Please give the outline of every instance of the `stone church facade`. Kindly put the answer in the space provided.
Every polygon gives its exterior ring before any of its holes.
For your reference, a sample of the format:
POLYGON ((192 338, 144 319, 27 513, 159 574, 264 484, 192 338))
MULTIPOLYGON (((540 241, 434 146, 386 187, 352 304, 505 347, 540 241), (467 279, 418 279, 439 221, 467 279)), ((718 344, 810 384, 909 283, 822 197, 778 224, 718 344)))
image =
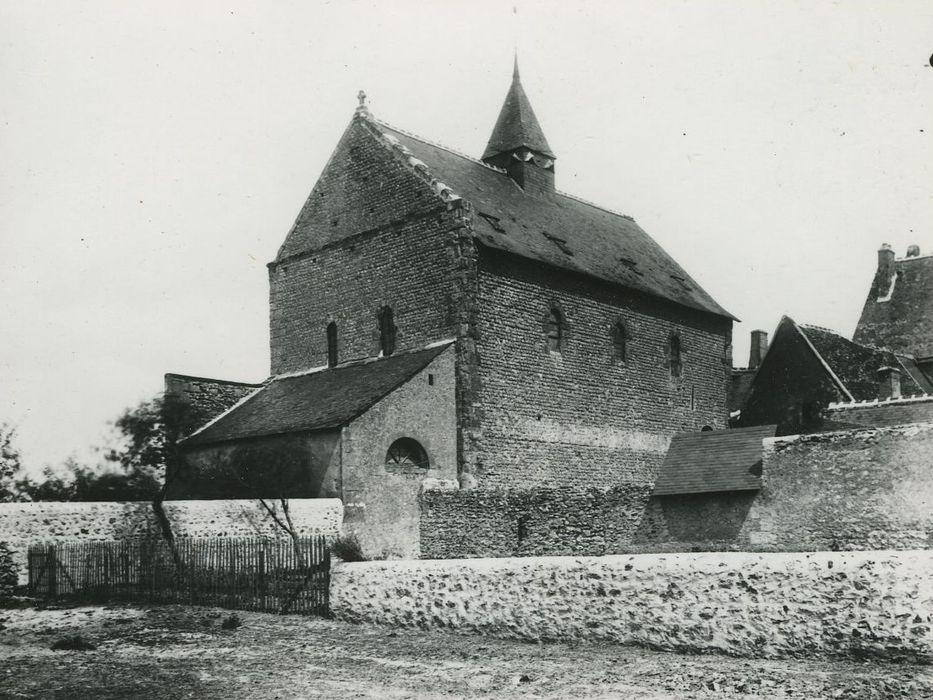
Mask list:
POLYGON ((347 504, 348 518, 370 548, 391 556, 417 556, 418 492, 425 478, 443 479, 465 489, 520 489, 534 487, 609 487, 652 482, 674 432, 728 427, 732 319, 635 221, 556 190, 555 158, 524 92, 517 69, 483 158, 469 158, 380 122, 361 103, 273 262, 269 263, 271 377, 260 385, 225 385, 227 409, 216 416, 217 396, 208 380, 167 374, 167 393, 195 403, 200 395, 212 395, 214 408, 201 414, 206 422, 181 442, 193 468, 179 497, 216 495, 219 482, 203 476, 235 470, 234 485, 222 495, 339 496, 347 504), (255 479, 274 465, 277 476, 255 479))

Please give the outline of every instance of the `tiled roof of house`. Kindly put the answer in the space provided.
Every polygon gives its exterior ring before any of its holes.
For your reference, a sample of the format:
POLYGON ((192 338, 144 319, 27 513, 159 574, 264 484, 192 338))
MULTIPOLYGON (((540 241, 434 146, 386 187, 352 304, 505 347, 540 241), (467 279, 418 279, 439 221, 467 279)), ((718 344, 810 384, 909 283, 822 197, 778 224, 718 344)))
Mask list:
POLYGON ((901 389, 904 394, 919 394, 928 392, 931 388, 929 380, 921 373, 909 359, 899 357, 891 352, 857 344, 826 328, 798 323, 798 328, 807 339, 824 362, 833 372, 854 400, 866 400, 876 398, 878 394, 879 379, 878 370, 884 367, 895 367, 901 370, 901 389))
POLYGON ((898 258, 893 263, 894 277, 887 279, 876 273, 853 338, 858 343, 910 354, 920 359, 933 356, 933 255, 898 258))
POLYGON ((444 344, 418 351, 397 354, 382 358, 350 363, 331 368, 273 378, 263 387, 181 442, 182 447, 191 448, 229 440, 296 432, 339 428, 360 415, 420 371, 450 345, 444 344))
POLYGON ((615 213, 560 192, 538 195, 525 192, 503 171, 414 136, 376 120, 366 120, 374 129, 406 149, 419 164, 424 164, 431 176, 448 188, 449 196, 461 197, 473 204, 474 236, 484 246, 599 278, 691 308, 734 319, 659 245, 629 217, 615 213))
POLYGON ((775 436, 776 425, 765 425, 746 428, 676 434, 673 438, 655 485, 653 495, 657 496, 730 491, 757 490, 761 485, 762 439, 775 436))

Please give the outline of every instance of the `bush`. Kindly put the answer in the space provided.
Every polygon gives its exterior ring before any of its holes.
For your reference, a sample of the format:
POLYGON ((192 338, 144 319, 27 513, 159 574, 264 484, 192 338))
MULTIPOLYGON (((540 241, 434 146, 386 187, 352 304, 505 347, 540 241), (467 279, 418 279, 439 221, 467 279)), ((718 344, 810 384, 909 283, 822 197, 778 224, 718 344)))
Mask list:
POLYGON ((57 651, 62 650, 91 651, 97 648, 92 644, 79 635, 67 637, 58 640, 51 645, 51 649, 57 651))
POLYGON ((0 598, 11 596, 18 584, 17 567, 12 555, 12 550, 8 544, 4 542, 0 542, 0 598))
POLYGON ((224 619, 221 625, 222 629, 229 630, 236 629, 242 625, 242 622, 238 615, 234 613, 224 619))
POLYGON ((367 557, 363 553, 362 548, 355 533, 340 534, 331 542, 330 547, 332 554, 345 562, 356 562, 367 561, 367 557))

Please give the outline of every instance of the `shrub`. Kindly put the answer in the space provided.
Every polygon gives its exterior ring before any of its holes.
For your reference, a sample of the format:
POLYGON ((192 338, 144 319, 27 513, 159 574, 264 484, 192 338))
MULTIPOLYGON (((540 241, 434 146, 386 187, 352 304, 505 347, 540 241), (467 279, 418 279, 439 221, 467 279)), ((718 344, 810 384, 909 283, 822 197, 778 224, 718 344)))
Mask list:
POLYGON ((58 640, 51 645, 51 649, 57 651, 62 650, 91 651, 97 648, 92 644, 79 635, 67 637, 58 640))
POLYGON ((221 625, 222 629, 229 630, 236 629, 242 625, 242 621, 236 613, 234 613, 224 619, 221 625))
POLYGON ((362 548, 355 533, 340 534, 331 542, 330 547, 332 554, 345 562, 357 562, 366 561, 367 557, 363 553, 362 548))
POLYGON ((4 542, 0 542, 0 598, 11 596, 18 583, 17 568, 12 556, 12 550, 8 544, 4 542))

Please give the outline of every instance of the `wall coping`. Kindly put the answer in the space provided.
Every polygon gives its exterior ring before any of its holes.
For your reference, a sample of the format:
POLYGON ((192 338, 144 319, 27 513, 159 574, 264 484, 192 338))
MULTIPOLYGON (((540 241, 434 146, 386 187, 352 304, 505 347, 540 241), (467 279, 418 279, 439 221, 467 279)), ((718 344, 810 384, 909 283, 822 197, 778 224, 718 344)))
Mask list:
POLYGON ((933 429, 933 421, 918 421, 920 422, 907 423, 890 426, 853 428, 843 430, 806 434, 798 434, 766 438, 762 439, 765 451, 796 443, 819 442, 849 438, 867 438, 880 435, 901 435, 910 436, 933 429))

